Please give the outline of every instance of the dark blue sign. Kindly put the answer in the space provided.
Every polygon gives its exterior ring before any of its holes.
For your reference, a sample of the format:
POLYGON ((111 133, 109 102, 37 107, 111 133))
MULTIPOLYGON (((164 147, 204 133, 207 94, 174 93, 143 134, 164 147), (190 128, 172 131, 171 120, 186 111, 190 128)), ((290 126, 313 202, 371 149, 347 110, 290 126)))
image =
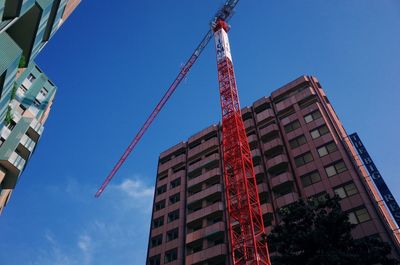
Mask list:
POLYGON ((390 211, 394 218, 398 226, 400 226, 400 208, 398 204, 385 182, 368 153, 366 149, 360 139, 357 133, 354 133, 349 136, 364 164, 375 184, 390 211))

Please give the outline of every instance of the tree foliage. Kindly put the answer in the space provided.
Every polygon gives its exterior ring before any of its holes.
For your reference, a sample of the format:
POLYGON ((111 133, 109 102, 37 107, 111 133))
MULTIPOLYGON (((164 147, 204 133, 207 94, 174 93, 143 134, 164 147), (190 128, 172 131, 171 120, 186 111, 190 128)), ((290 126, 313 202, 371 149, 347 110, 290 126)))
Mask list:
POLYGON ((21 55, 20 61, 19 62, 19 66, 17 67, 21 68, 25 68, 26 66, 26 60, 24 55, 21 55))
POLYGON ((11 107, 9 106, 8 105, 7 110, 4 121, 5 125, 9 125, 11 122, 13 118, 12 111, 11 107))
POLYGON ((351 235, 351 231, 354 225, 349 222, 347 214, 342 211, 340 206, 338 197, 327 197, 322 201, 311 200, 306 202, 301 200, 285 208, 281 209, 280 214, 282 222, 274 228, 268 238, 268 242, 270 246, 270 251, 278 254, 272 258, 272 265, 373 265, 377 264, 386 265, 391 265, 400 264, 396 260, 388 256, 391 252, 390 245, 377 239, 372 237, 354 240, 351 235))

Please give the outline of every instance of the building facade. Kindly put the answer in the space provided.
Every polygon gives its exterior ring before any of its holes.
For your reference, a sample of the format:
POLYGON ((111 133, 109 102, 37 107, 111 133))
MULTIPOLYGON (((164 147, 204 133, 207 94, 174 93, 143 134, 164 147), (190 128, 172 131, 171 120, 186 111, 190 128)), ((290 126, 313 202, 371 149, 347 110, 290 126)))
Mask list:
MULTIPOLYGON (((279 221, 278 210, 302 198, 321 198, 327 193, 331 195, 337 194, 341 199, 342 209, 348 213, 350 221, 356 225, 352 232, 355 238, 370 236, 377 236, 391 245, 395 256, 400 257, 400 232, 352 146, 344 129, 317 79, 310 76, 303 76, 274 91, 269 97, 261 98, 248 107, 242 109, 242 114, 253 158, 265 228, 267 234, 279 221)), ((227 222, 222 166, 221 137, 221 129, 219 125, 213 125, 191 137, 185 142, 180 143, 161 153, 159 158, 147 258, 147 265, 167 264, 224 265, 231 264, 228 241, 227 222)))
POLYGON ((77 6, 80 1, 74 0, 0 0, 0 131, 1 135, 0 142, 0 215, 3 210, 19 178, 43 131, 43 125, 47 118, 56 91, 56 87, 33 61, 65 20, 77 6))

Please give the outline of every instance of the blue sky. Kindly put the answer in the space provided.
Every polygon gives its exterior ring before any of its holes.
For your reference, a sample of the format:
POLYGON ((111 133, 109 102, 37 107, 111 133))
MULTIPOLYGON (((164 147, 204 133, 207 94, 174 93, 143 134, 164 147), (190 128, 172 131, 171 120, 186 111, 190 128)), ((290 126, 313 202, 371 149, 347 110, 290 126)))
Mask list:
MULTIPOLYGON (((57 85, 59 89, 42 139, 19 182, 8 205, 0 219, 0 265, 99 265, 118 264, 140 265, 144 263, 146 252, 154 184, 159 153, 220 119, 214 45, 209 45, 182 85, 178 89, 101 198, 95 200, 93 195, 122 152, 207 30, 209 20, 223 1, 178 0, 168 1, 125 1, 118 5, 111 1, 84 1, 36 59, 39 65, 57 85)), ((303 74, 309 74, 317 76, 349 133, 357 131, 396 197, 400 200, 400 181, 398 168, 400 153, 399 131, 400 65, 400 2, 396 0, 354 0, 328 1, 312 0, 296 1, 247 0, 239 3, 231 24, 230 40, 242 106, 247 105, 303 74)))

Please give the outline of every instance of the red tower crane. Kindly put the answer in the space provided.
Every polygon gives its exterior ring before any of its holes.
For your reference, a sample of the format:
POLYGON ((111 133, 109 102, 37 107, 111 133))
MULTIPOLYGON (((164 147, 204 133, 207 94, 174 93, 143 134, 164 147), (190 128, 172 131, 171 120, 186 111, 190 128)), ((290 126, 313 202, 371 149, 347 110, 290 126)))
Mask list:
POLYGON ((264 230, 262 215, 250 149, 241 113, 240 106, 228 36, 227 32, 229 28, 226 22, 231 16, 238 0, 229 0, 218 12, 211 23, 212 29, 206 35, 151 114, 130 144, 120 159, 94 196, 99 197, 131 152, 166 102, 186 75, 214 34, 217 56, 218 76, 222 117, 222 140, 225 193, 227 203, 229 232, 232 261, 234 265, 270 265, 269 255, 264 230))
POLYGON ((225 192, 227 204, 229 223, 229 232, 232 252, 233 264, 238 265, 270 265, 269 255, 264 236, 264 228, 255 175, 252 161, 252 157, 241 113, 238 93, 227 32, 229 27, 224 20, 218 19, 214 27, 214 36, 217 55, 218 75, 222 116, 222 138, 223 160, 225 187, 225 192))

